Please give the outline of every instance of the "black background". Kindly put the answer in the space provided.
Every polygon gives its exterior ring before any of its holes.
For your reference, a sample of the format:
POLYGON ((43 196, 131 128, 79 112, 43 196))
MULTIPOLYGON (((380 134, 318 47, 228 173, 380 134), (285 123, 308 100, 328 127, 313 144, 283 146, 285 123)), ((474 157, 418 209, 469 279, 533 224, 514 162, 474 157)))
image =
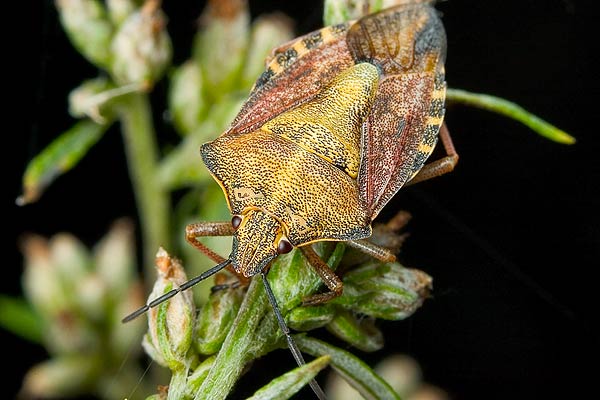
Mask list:
MULTIPOLYGON (((528 398, 574 398, 591 386, 596 337, 590 325, 597 312, 594 291, 600 244, 598 180, 597 98, 599 90, 597 71, 592 69, 598 32, 591 27, 598 20, 590 8, 593 2, 561 0, 533 1, 450 1, 438 3, 448 35, 447 79, 450 87, 490 93, 513 100, 577 137, 579 143, 568 147, 544 140, 516 122, 482 111, 461 107, 449 107, 446 119, 461 159, 454 173, 404 190, 386 207, 385 215, 402 208, 414 214, 409 229, 411 235, 400 257, 405 264, 426 271, 434 277, 434 297, 406 322, 381 323, 387 342, 385 349, 373 354, 359 354, 371 364, 393 352, 409 353, 420 362, 426 380, 447 390, 453 398, 523 399, 528 398)), ((135 212, 118 129, 111 130, 75 170, 58 179, 37 204, 18 209, 13 200, 20 192, 20 177, 28 161, 73 122, 67 113, 67 93, 84 79, 95 76, 96 71, 73 50, 61 30, 51 1, 39 1, 27 13, 31 39, 24 43, 33 72, 23 80, 27 98, 22 104, 28 115, 20 120, 13 148, 17 159, 10 169, 8 186, 2 198, 12 220, 7 246, 9 257, 3 268, 9 273, 0 282, 1 293, 20 294, 21 259, 16 243, 20 233, 34 231, 48 236, 59 231, 71 231, 92 246, 115 218, 135 212)), ((202 2, 164 2, 175 47, 175 64, 186 60, 202 2)), ((14 394, 27 368, 47 357, 44 351, 2 331, 2 344, 17 352, 4 376, 3 393, 14 394)), ((279 9, 294 17, 298 35, 320 27, 321 6, 319 0, 299 3, 250 1, 252 14, 279 9)), ((263 382, 294 365, 290 357, 282 351, 269 360, 256 361, 249 376, 263 382), (273 369, 273 360, 282 366, 273 369)), ((165 143, 177 141, 167 124, 157 116, 157 126, 165 143)), ((247 378, 249 394, 258 386, 247 378)))

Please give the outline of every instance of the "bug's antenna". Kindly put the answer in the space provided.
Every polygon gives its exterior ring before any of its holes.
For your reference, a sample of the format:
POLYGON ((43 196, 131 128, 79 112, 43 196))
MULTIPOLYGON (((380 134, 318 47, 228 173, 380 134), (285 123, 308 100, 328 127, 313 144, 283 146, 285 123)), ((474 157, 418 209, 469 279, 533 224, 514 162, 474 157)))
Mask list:
POLYGON ((160 304, 181 292, 188 289, 193 286, 223 269, 230 263, 229 258, 196 277, 189 280, 180 286, 158 297, 122 319, 122 323, 128 322, 147 312, 150 309, 160 304))
MULTIPOLYGON (((286 338, 288 346, 299 367, 306 364, 304 359, 296 343, 290 333, 290 331, 282 315, 276 300, 266 276, 266 272, 262 271, 261 274, 266 293, 274 312, 281 330, 284 334, 286 338)), ((327 398, 322 389, 315 379, 313 379, 308 383, 316 395, 321 400, 326 400, 327 398)))

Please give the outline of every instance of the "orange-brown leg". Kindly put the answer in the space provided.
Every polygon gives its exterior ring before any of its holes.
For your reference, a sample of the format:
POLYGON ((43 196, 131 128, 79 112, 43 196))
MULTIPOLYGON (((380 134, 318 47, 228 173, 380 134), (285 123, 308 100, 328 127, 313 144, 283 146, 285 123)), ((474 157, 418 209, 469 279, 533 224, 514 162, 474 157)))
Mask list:
MULTIPOLYGON (((225 261, 225 258, 216 253, 198 240, 199 237, 216 236, 231 236, 234 232, 231 222, 203 222, 186 225, 186 241, 214 261, 218 263, 225 261)), ((230 265, 225 268, 236 276, 242 285, 248 285, 250 279, 238 274, 231 265, 230 265)), ((226 285, 217 285, 220 286, 228 286, 226 285)))
POLYGON ((303 299, 303 305, 317 305, 328 301, 341 295, 343 291, 343 284, 341 280, 318 255, 313 249, 311 245, 307 245, 299 248, 310 264, 330 291, 328 292, 316 294, 303 299))
POLYGON ((434 178, 450 172, 454 169, 458 161, 459 157, 455 149, 447 127, 445 123, 443 123, 439 133, 439 135, 447 155, 445 157, 427 164, 408 182, 403 186, 409 186, 413 184, 434 178))
MULTIPOLYGON (((303 300, 303 305, 317 305, 328 301, 339 296, 343 293, 343 282, 316 253, 310 245, 298 247, 310 264, 320 277, 330 291, 311 296, 303 300)), ((392 262, 397 259, 390 249, 365 240, 346 241, 348 245, 357 249, 364 253, 384 262, 392 262)), ((390 242, 391 246, 398 248, 403 240, 405 235, 398 235, 398 232, 407 224, 410 219, 410 214, 404 211, 400 211, 391 219, 386 223, 381 225, 382 234, 396 236, 395 240, 386 240, 386 242, 390 242)))
POLYGON ((347 241, 348 245, 359 250, 364 253, 373 257, 383 262, 393 262, 396 260, 396 256, 392 252, 386 248, 377 245, 365 239, 347 241))
POLYGON ((364 239, 360 240, 348 241, 348 245, 366 254, 383 262, 394 262, 396 258, 395 254, 399 249, 406 236, 397 233, 406 226, 411 217, 409 213, 401 210, 386 223, 374 225, 372 237, 368 240, 364 239))
POLYGON ((215 262, 220 263, 226 259, 219 255, 197 240, 198 237, 217 236, 231 236, 233 233, 233 229, 230 222, 203 222, 186 225, 186 241, 206 255, 215 262))

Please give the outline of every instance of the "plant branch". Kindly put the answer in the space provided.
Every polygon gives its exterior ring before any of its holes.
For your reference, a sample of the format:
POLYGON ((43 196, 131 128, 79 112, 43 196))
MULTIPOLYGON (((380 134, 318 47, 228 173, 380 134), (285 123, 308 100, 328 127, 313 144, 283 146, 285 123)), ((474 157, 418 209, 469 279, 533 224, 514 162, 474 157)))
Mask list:
POLYGON ((232 328, 224 342, 210 371, 196 395, 195 400, 208 399, 212 400, 225 399, 239 378, 247 361, 250 350, 256 348, 255 333, 267 310, 268 304, 260 278, 255 277, 248 288, 246 295, 235 320, 232 328))
POLYGON ((168 215, 170 208, 170 201, 168 193, 155 181, 159 151, 156 141, 156 134, 153 126, 151 109, 147 95, 142 93, 134 93, 123 97, 123 105, 120 109, 119 117, 120 117, 131 181, 134 189, 142 232, 145 271, 151 276, 154 272, 154 262, 156 253, 160 245, 169 249, 169 226, 168 215))
POLYGON ((574 144, 576 139, 558 128, 540 118, 514 103, 498 97, 485 94, 475 93, 457 89, 447 89, 446 97, 448 102, 460 103, 494 112, 518 121, 522 123, 540 135, 545 137, 553 141, 563 144, 574 144))

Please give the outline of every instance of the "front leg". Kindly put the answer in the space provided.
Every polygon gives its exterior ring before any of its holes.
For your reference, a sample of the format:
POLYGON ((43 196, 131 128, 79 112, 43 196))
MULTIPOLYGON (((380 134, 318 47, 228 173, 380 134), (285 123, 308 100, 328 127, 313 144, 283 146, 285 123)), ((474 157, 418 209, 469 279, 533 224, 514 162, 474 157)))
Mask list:
MULTIPOLYGON (((385 238, 379 238, 391 248, 389 248, 373 243, 367 240, 362 240, 346 241, 347 245, 356 249, 383 262, 392 262, 396 261, 396 257, 392 251, 397 251, 407 235, 400 235, 399 231, 403 229, 411 218, 409 213, 400 210, 394 217, 384 224, 381 224, 376 227, 374 233, 379 233, 385 236, 385 238)), ((303 299, 303 305, 316 305, 321 304, 340 296, 343 292, 343 282, 316 253, 310 245, 299 247, 299 248, 311 266, 326 285, 330 291, 324 293, 316 294, 307 298, 303 299)))
POLYGON ((202 222, 186 225, 186 241, 214 261, 218 263, 225 261, 225 258, 219 255, 197 240, 198 237, 217 236, 232 236, 234 231, 230 222, 202 222))
POLYGON ((330 291, 328 292, 316 294, 303 299, 303 306, 321 304, 329 301, 341 295, 343 291, 343 283, 341 280, 318 255, 313 249, 311 245, 307 245, 299 248, 309 263, 330 291))
POLYGON ((407 236, 407 234, 400 234, 400 232, 407 224, 411 217, 409 213, 405 211, 400 211, 386 223, 378 223, 373 226, 373 236, 369 239, 355 240, 347 242, 348 246, 355 248, 363 253, 376 259, 382 262, 393 262, 397 260, 395 254, 399 251, 402 244, 407 236))
MULTIPOLYGON (((234 230, 230 222, 203 222, 186 225, 186 241, 214 261, 218 263, 223 263, 226 259, 216 253, 198 240, 199 237, 220 236, 233 236, 234 230)), ((225 268, 236 276, 240 284, 246 286, 249 284, 250 279, 238 274, 230 264, 225 268)), ((233 285, 221 284, 217 283, 216 289, 222 289, 233 285)))

